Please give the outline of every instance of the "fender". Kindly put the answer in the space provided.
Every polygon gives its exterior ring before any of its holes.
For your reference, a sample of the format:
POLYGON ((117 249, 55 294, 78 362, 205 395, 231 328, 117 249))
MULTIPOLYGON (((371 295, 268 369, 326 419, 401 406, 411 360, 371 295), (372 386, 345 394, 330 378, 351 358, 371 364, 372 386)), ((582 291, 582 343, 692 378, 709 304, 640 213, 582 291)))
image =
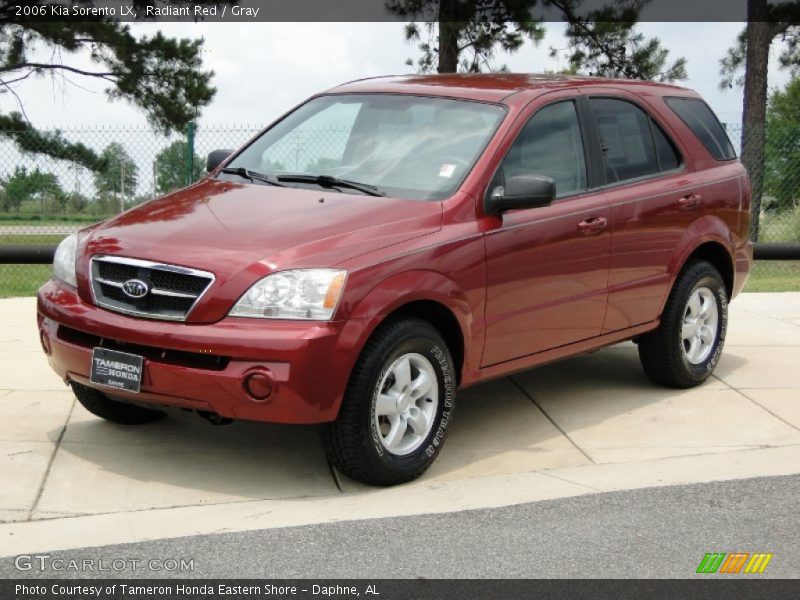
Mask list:
POLYGON ((350 309, 346 324, 340 338, 340 343, 350 348, 353 366, 367 341, 381 323, 393 312, 414 301, 431 301, 440 304, 453 314, 460 328, 464 341, 464 363, 462 369, 462 382, 476 378, 483 344, 483 319, 474 317, 483 306, 474 307, 470 301, 468 294, 454 281, 441 273, 429 270, 410 270, 390 276, 373 287, 350 309))
POLYGON ((667 272, 670 278, 670 282, 667 291, 660 304, 659 315, 663 312, 666 302, 678 276, 689 257, 702 245, 709 242, 715 242, 725 248, 732 269, 734 264, 734 249, 735 243, 731 236, 731 232, 725 223, 717 217, 710 215, 705 215, 694 222, 684 233, 668 265, 667 272))

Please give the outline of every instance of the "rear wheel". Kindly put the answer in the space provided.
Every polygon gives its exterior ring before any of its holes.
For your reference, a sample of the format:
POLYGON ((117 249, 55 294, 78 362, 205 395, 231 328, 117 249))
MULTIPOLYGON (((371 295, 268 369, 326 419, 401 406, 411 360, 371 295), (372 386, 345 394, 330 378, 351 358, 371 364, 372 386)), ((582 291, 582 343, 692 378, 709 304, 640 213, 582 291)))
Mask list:
POLYGON ((427 322, 416 318, 403 318, 388 323, 378 329, 366 345, 351 375, 337 421, 327 426, 321 434, 329 460, 341 471, 352 478, 373 485, 391 485, 409 481, 421 475, 435 459, 443 444, 454 406, 455 379, 451 356, 439 332, 427 322))
POLYGON ((669 387, 688 388, 701 384, 711 375, 721 355, 727 328, 728 304, 727 291, 719 273, 709 262, 698 261, 688 265, 677 280, 668 300, 658 329, 641 337, 638 345, 640 358, 646 374, 655 382, 669 387))
POLYGON ((73 392, 81 405, 93 414, 109 421, 121 424, 142 424, 160 420, 166 416, 165 412, 145 408, 111 399, 105 394, 95 389, 73 382, 72 386, 73 392))

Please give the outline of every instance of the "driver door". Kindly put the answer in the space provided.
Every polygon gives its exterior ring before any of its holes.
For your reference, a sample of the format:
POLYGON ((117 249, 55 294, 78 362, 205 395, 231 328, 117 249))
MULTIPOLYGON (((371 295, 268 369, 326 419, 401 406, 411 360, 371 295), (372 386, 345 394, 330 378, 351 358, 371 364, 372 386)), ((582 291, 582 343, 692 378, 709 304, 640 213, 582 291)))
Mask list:
POLYGON ((555 179, 557 199, 550 206, 504 212, 500 225, 486 233, 487 275, 486 339, 482 364, 486 367, 601 335, 606 308, 610 253, 609 209, 604 194, 590 191, 593 177, 587 177, 586 126, 576 98, 558 100, 539 108, 522 129, 500 165, 499 180, 520 174, 543 175, 555 179))

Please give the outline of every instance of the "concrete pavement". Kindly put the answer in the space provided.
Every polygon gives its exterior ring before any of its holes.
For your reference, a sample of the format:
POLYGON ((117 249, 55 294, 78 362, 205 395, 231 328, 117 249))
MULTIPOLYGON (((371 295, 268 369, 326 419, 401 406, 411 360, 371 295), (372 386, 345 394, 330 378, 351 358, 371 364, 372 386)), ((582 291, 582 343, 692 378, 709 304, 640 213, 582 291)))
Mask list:
POLYGON ((643 376, 634 345, 624 344, 472 388, 459 394, 457 411, 447 445, 432 469, 418 482, 390 489, 370 489, 330 471, 313 428, 272 426, 243 423, 217 429, 199 422, 170 419, 151 425, 127 428, 96 419, 74 402, 71 394, 49 369, 37 341, 32 298, 0 300, 0 479, 6 483, 0 494, 0 555, 130 542, 225 531, 237 531, 504 506, 616 490, 800 473, 800 293, 743 295, 732 302, 728 342, 714 378, 698 389, 683 391, 657 388, 643 376))

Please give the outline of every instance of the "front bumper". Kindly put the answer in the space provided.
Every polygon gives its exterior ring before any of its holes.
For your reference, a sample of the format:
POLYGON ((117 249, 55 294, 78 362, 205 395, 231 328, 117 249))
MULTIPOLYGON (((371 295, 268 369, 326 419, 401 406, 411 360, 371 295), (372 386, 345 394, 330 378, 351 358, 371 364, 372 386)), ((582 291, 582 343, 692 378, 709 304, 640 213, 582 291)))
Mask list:
POLYGON ((310 424, 335 421, 352 365, 352 349, 344 348, 342 342, 344 323, 264 320, 228 317, 214 324, 190 324, 134 318, 108 311, 84 302, 75 290, 52 279, 39 290, 37 310, 41 341, 51 366, 65 382, 75 382, 99 389, 121 399, 210 412, 228 418, 280 423, 310 424), (89 383, 91 350, 99 345, 144 355, 144 369, 141 393, 126 392, 89 383), (262 401, 253 397, 244 388, 244 379, 253 371, 266 375, 271 383, 272 393, 262 401))

